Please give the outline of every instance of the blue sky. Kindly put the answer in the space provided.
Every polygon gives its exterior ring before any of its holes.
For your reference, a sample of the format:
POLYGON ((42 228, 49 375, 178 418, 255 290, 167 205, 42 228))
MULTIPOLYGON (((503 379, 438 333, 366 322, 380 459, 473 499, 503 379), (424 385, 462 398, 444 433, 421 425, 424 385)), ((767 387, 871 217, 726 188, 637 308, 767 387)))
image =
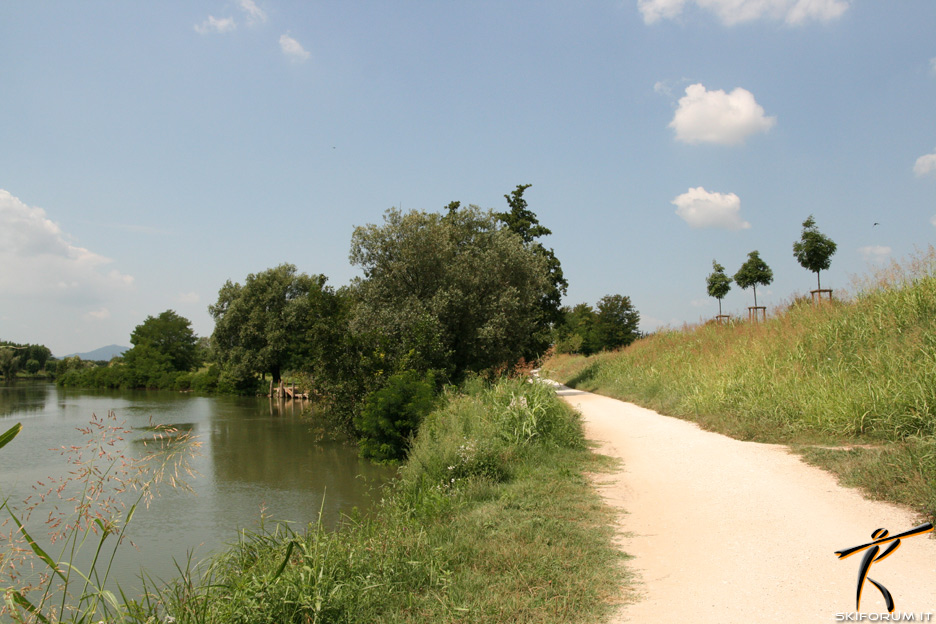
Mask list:
MULTIPOLYGON (((514 186, 528 183, 528 205, 554 233, 544 241, 557 255, 570 282, 566 304, 591 303, 608 294, 630 295, 645 331, 710 318, 719 308, 704 288, 714 258, 733 274, 755 248, 774 271, 774 284, 758 291, 758 303, 775 306, 815 287, 815 277, 797 264, 791 250, 807 215, 839 246, 822 286, 848 290, 852 277, 931 244, 936 231, 936 3, 931 0, 622 0, 602 2, 288 2, 284 0, 224 0, 149 3, 89 1, 0 3, 0 339, 47 344, 56 355, 129 342, 129 333, 148 316, 172 309, 189 319, 199 336, 212 333, 208 309, 222 284, 289 261, 306 273, 324 273, 337 288, 360 273, 347 260, 353 227, 378 222, 391 206, 437 212, 452 200, 502 211, 514 186)), ((735 286, 723 302, 726 312, 745 315, 754 295, 735 286)))

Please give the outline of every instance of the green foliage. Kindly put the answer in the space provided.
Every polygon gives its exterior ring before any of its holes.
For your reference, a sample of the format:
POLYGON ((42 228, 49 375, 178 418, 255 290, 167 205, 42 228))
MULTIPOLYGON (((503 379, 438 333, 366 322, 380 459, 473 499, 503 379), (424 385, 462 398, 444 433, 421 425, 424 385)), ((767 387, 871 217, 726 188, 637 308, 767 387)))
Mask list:
POLYGON ((10 381, 15 380, 18 371, 24 371, 31 375, 35 375, 45 368, 46 363, 51 357, 51 351, 43 345, 35 344, 20 344, 8 341, 0 341, 0 375, 10 381))
POLYGON ((600 351, 601 345, 595 328, 596 322, 596 312, 589 304, 579 303, 572 308, 562 307, 563 317, 561 322, 555 330, 556 336, 555 344, 558 353, 578 353, 588 355, 600 351))
POLYGON ((755 250, 749 253, 747 261, 745 262, 734 276, 734 280, 741 288, 746 290, 749 287, 753 287, 754 295, 754 305, 757 306, 756 289, 756 285, 769 285, 773 280, 773 275, 772 271, 769 267, 759 256, 759 252, 755 250))
POLYGON ((817 288, 821 288, 820 271, 829 269, 832 255, 836 252, 837 246, 831 239, 819 232, 812 214, 803 223, 801 239, 793 243, 793 252, 799 264, 808 270, 817 274, 817 288))
POLYGON ((6 380, 13 380, 19 367, 20 359, 11 349, 4 348, 0 348, 0 372, 6 380))
POLYGON ((520 236, 501 226, 491 212, 450 206, 447 215, 411 211, 405 214, 393 208, 385 213, 383 226, 369 225, 354 229, 350 259, 365 275, 353 285, 356 304, 352 314, 351 331, 365 343, 364 353, 379 354, 384 370, 395 372, 410 369, 419 371, 438 370, 456 379, 468 372, 513 364, 545 344, 546 336, 540 303, 550 287, 545 258, 525 246, 520 236))
POLYGON ((562 322, 556 329, 556 350, 560 353, 578 353, 589 355, 604 350, 610 350, 631 344, 639 337, 639 313, 633 306, 629 297, 620 295, 606 295, 598 302, 597 311, 587 304, 579 304, 571 309, 563 308, 562 322))
POLYGON ((531 184, 517 186, 514 191, 504 196, 508 203, 510 211, 501 213, 495 213, 495 217, 502 222, 512 231, 518 234, 526 245, 545 259, 551 287, 544 294, 540 304, 543 312, 544 323, 553 324, 561 322, 561 298, 567 293, 568 283, 564 277, 560 262, 552 249, 548 249, 535 239, 552 234, 551 230, 540 224, 538 218, 528 207, 527 201, 522 197, 531 184))
POLYGON ((602 350, 611 350, 632 344, 639 336, 639 314, 633 306, 629 297, 620 295, 607 295, 598 301, 595 328, 597 337, 602 350))
POLYGON ((244 391, 255 389, 262 374, 269 373, 277 384, 287 368, 300 370, 309 365, 323 366, 330 347, 338 342, 335 333, 343 328, 336 326, 333 317, 337 306, 334 291, 325 285, 325 275, 311 276, 297 272, 295 265, 283 264, 257 274, 249 274, 243 285, 227 281, 220 290, 217 302, 208 308, 216 324, 211 339, 212 350, 222 369, 222 382, 244 391))
POLYGON ((190 321, 171 310, 167 310, 156 317, 148 316, 143 323, 137 326, 131 334, 130 340, 133 347, 124 354, 124 362, 141 362, 145 358, 156 356, 160 365, 166 363, 170 371, 188 371, 199 365, 198 354, 196 346, 197 338, 192 330, 190 321))
POLYGON ((721 315, 721 300, 727 295, 730 290, 732 279, 725 274, 725 268, 713 259, 713 271, 707 278, 707 291, 710 296, 716 298, 719 303, 719 315, 721 315))
POLYGON ((435 382, 433 374, 424 374, 414 371, 406 371, 389 377, 385 386, 366 397, 361 413, 356 422, 361 437, 359 443, 363 456, 379 461, 397 461, 404 458, 412 438, 423 419, 431 412, 435 405, 435 382))
MULTIPOLYGON (((166 585, 148 578, 147 592, 138 599, 118 598, 102 588, 110 550, 102 549, 95 569, 81 577, 70 565, 57 565, 55 555, 23 543, 23 551, 49 570, 53 583, 74 572, 66 589, 67 601, 56 605, 15 585, 7 587, 8 607, 23 621, 175 623, 182 624, 313 622, 428 622, 455 621, 572 623, 597 621, 609 613, 624 575, 612 527, 613 515, 582 474, 600 470, 586 449, 577 416, 546 387, 521 380, 503 381, 491 386, 475 380, 465 395, 450 393, 447 404, 424 421, 413 454, 397 481, 388 486, 376 514, 350 519, 336 531, 326 531, 320 521, 301 533, 282 528, 246 533, 229 550, 200 564, 180 563, 180 578, 166 585)), ((130 518, 95 524, 103 532, 97 544, 113 548, 130 518)), ((112 450, 106 445, 87 455, 102 464, 102 477, 123 476, 107 469, 112 450)), ((83 509, 81 518, 91 517, 98 507, 83 509)), ((0 447, 16 433, 0 435, 0 447)), ((85 525, 69 535, 80 537, 85 525)))
MULTIPOLYGON (((351 520, 337 532, 324 532, 320 523, 301 534, 281 529, 245 534, 234 547, 199 570, 185 569, 185 577, 154 598, 156 605, 180 624, 304 622, 519 622, 595 622, 610 611, 608 587, 619 587, 622 576, 619 551, 613 546, 609 512, 581 475, 590 456, 582 446, 569 448, 534 442, 513 446, 500 437, 488 410, 536 389, 520 380, 504 388, 475 383, 467 396, 449 394, 450 402, 427 419, 418 437, 419 452, 401 469, 401 478, 388 487, 377 514, 351 520)), ((549 392, 550 405, 540 411, 554 412, 578 428, 574 415, 549 392)))

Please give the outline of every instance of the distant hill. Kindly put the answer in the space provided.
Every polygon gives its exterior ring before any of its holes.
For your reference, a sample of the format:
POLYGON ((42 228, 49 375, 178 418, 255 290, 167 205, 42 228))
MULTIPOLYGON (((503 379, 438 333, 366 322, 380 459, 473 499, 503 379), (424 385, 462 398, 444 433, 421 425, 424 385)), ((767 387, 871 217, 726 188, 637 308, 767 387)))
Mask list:
POLYGON ((110 345, 108 346, 99 348, 89 352, 81 353, 73 353, 66 356, 59 356, 59 358, 77 356, 84 360, 90 360, 95 361, 99 360, 108 361, 114 357, 122 354, 130 348, 117 345, 110 345))

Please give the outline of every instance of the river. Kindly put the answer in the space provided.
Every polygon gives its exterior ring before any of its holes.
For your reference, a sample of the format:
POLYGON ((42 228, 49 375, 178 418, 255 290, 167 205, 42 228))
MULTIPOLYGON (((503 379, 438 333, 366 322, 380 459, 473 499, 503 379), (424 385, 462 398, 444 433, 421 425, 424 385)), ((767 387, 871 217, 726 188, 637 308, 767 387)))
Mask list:
MULTIPOLYGON (((264 398, 204 397, 168 392, 120 391, 90 391, 58 388, 54 384, 21 382, 0 387, 0 434, 20 421, 24 428, 17 438, 0 450, 0 495, 23 514, 25 497, 47 491, 54 480, 64 480, 73 466, 67 462, 77 451, 60 452, 61 447, 83 446, 87 438, 77 429, 87 426, 93 415, 106 421, 109 411, 131 431, 111 450, 114 456, 140 459, 154 447, 141 441, 153 435, 150 429, 155 424, 171 425, 194 436, 201 446, 188 462, 196 477, 180 474, 191 485, 191 491, 164 486, 148 507, 139 506, 127 532, 134 545, 125 544, 119 549, 113 577, 125 590, 138 591, 141 567, 153 578, 169 579, 176 576, 175 563, 197 562, 237 540, 240 529, 257 530, 263 513, 268 529, 276 522, 286 522, 299 532, 321 515, 326 526, 332 527, 355 508, 366 511, 378 497, 377 487, 392 475, 389 470, 360 459, 354 447, 345 443, 317 440, 299 403, 282 403, 264 398)), ((70 511, 74 506, 58 499, 54 493, 31 516, 26 528, 59 560, 61 547, 48 543, 46 520, 56 504, 60 511, 70 511)))

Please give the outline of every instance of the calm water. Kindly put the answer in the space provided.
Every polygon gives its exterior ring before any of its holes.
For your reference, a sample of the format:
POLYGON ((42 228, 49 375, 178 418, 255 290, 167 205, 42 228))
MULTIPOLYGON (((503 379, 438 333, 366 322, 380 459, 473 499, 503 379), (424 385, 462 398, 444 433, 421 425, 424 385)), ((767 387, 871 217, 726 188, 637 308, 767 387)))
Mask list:
MULTIPOLYGON (((355 507, 366 511, 377 497, 376 487, 391 475, 389 471, 359 459, 354 447, 334 442, 317 442, 299 408, 261 398, 199 397, 167 392, 99 392, 60 389, 51 384, 21 383, 0 387, 0 433, 20 421, 24 429, 14 441, 0 450, 0 494, 16 506, 49 476, 63 477, 70 468, 58 447, 84 444, 86 438, 75 429, 87 424, 94 413, 104 418, 110 409, 133 430, 120 450, 130 457, 141 457, 148 450, 139 441, 151 424, 175 424, 195 435, 202 445, 190 462, 198 477, 189 480, 194 492, 188 493, 165 487, 148 508, 138 510, 130 526, 129 536, 137 547, 120 547, 116 576, 123 587, 137 588, 140 566, 157 578, 175 577, 174 559, 183 564, 191 552, 195 562, 237 539, 239 529, 257 529, 263 508, 268 521, 285 521, 299 531, 319 517, 320 509, 325 523, 332 526, 355 507)), ((38 541, 44 530, 43 516, 35 512, 27 527, 38 541)), ((58 549, 48 553, 58 559, 58 549)))

